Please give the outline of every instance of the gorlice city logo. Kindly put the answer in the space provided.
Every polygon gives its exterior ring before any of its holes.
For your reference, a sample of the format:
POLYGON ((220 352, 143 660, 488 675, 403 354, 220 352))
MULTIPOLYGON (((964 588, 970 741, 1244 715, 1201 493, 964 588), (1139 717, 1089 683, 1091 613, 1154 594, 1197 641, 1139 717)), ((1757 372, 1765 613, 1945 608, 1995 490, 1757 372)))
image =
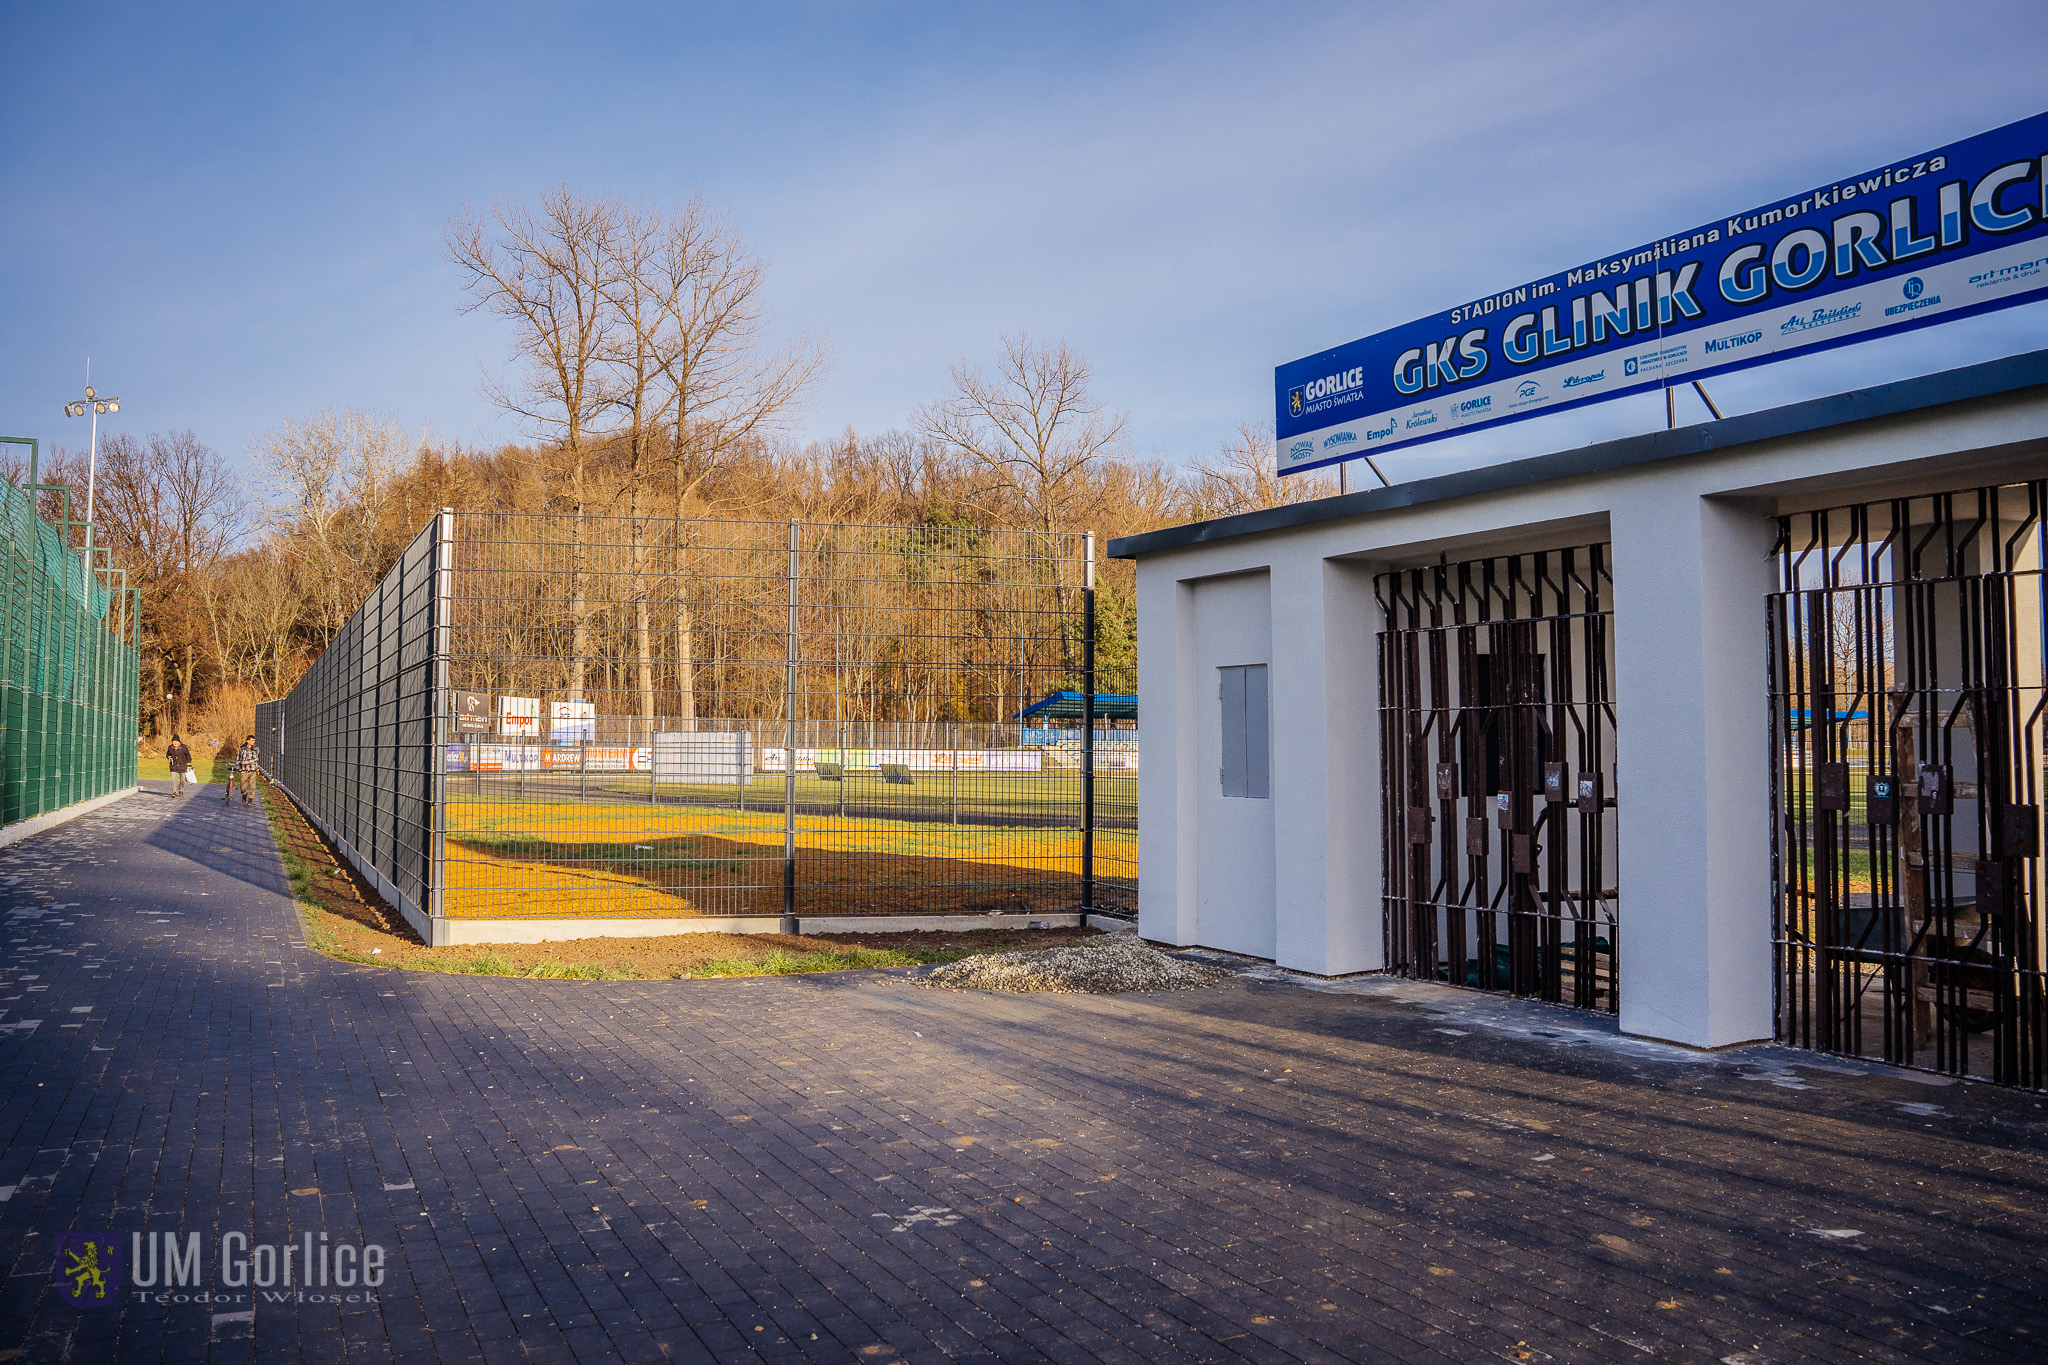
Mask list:
POLYGON ((54 1272, 60 1292, 67 1301, 77 1306, 90 1307, 110 1305, 119 1302, 123 1285, 121 1248, 113 1233, 64 1233, 57 1236, 54 1272))

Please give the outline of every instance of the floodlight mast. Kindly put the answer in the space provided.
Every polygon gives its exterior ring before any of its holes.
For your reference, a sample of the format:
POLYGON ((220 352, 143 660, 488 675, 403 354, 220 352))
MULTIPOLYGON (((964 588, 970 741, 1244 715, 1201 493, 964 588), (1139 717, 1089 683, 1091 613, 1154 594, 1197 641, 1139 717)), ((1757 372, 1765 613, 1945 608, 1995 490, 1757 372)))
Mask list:
POLYGON ((94 542, 94 518, 96 483, 97 416, 119 412, 120 400, 116 397, 100 396, 89 382, 84 388, 84 399, 67 402, 64 413, 71 417, 91 415, 91 433, 89 445, 88 488, 84 523, 85 541, 82 557, 83 585, 88 607, 90 603, 91 567, 94 542))

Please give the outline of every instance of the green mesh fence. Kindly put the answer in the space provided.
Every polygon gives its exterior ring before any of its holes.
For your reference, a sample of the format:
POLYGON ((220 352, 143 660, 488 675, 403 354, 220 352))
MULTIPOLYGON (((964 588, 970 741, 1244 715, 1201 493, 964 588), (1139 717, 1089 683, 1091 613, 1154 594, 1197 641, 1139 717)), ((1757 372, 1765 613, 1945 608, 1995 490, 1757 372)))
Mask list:
POLYGON ((135 785, 140 653, 133 641, 133 597, 124 590, 110 592, 99 574, 88 576, 79 552, 67 549, 63 535, 37 515, 30 495, 9 482, 0 488, 0 704, 0 828, 135 785))

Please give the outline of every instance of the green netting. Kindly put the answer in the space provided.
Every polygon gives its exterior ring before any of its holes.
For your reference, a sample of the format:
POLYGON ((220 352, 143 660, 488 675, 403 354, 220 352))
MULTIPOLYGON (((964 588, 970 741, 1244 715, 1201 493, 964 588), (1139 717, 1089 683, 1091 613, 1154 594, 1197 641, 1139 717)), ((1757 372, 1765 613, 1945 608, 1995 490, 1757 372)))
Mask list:
POLYGON ((135 728, 139 696, 139 650, 128 640, 122 612, 110 619, 113 596, 95 574, 89 576, 58 530, 40 519, 29 496, 13 484, 0 484, 0 645, 0 827, 136 784, 135 728))

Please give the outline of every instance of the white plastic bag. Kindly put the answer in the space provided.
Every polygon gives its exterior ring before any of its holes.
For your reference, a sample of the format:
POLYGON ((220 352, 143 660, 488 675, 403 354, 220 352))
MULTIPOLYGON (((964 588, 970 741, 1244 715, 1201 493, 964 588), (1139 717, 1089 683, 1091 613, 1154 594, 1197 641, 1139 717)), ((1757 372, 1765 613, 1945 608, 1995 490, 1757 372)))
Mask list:
POLYGON ((185 772, 184 777, 187 782, 193 785, 200 785, 200 780, 197 775, 196 769, 188 768, 185 772))

